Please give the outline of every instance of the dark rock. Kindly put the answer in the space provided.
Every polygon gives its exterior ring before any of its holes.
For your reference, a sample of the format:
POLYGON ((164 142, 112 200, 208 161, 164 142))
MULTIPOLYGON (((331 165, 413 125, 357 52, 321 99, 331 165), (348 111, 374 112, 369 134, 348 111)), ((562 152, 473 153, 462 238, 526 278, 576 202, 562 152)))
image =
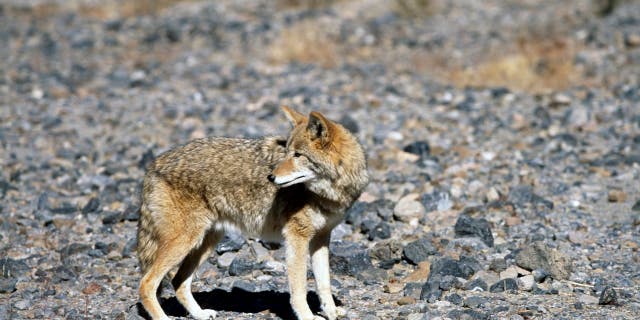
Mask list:
POLYGON ((598 304, 602 305, 614 305, 618 304, 618 300, 617 293, 614 288, 608 286, 606 287, 605 287, 600 296, 598 304))
POLYGON ((633 205, 631 209, 634 211, 640 211, 640 200, 636 201, 634 205, 633 205))
POLYGON ((479 288, 483 290, 481 291, 488 291, 488 284, 484 281, 480 279, 474 279, 465 283, 465 290, 476 290, 479 288))
POLYGON ((402 245, 396 240, 385 240, 377 242, 374 246, 370 251, 370 258, 378 260, 381 265, 386 266, 392 267, 396 263, 400 261, 402 257, 402 245))
POLYGON ((88 256, 96 258, 104 256, 105 254, 102 250, 96 249, 92 249, 87 252, 87 254, 88 256))
POLYGON ((100 207, 100 199, 97 197, 92 197, 83 208, 82 210, 82 214, 87 215, 85 214, 91 213, 98 212, 100 207))
POLYGON ((436 275, 441 276, 451 275, 456 277, 467 278, 473 274, 472 272, 470 275, 469 270, 463 270, 463 266, 457 261, 451 258, 447 257, 443 257, 436 260, 431 266, 430 277, 436 275))
POLYGON ((237 290, 242 290, 248 292, 256 292, 257 288, 254 282, 252 281, 239 280, 239 281, 234 281, 232 287, 232 291, 237 290))
POLYGON ((42 192, 38 198, 36 207, 38 211, 48 210, 49 208, 49 196, 47 192, 42 192))
POLYGON ((139 168, 144 169, 155 160, 155 157, 152 149, 148 149, 147 151, 142 154, 140 161, 139 159, 138 166, 139 168))
POLYGON ((118 246, 114 243, 113 243, 110 245, 105 243, 101 241, 97 241, 95 245, 93 245, 94 249, 102 251, 102 253, 107 254, 116 247, 118 246))
POLYGON ((110 20, 104 23, 104 28, 109 31, 118 31, 121 29, 123 22, 121 19, 112 19, 114 20, 110 20))
POLYGON ((15 291, 16 289, 16 285, 18 280, 15 278, 0 278, 0 293, 11 293, 15 291))
POLYGON ((549 247, 542 242, 535 242, 531 245, 521 250, 516 256, 516 264, 521 267, 528 270, 542 269, 547 271, 556 279, 567 279, 572 271, 572 266, 570 258, 564 254, 556 250, 549 247))
POLYGON ((53 284, 54 283, 59 283, 63 281, 67 281, 78 278, 77 277, 77 276, 73 270, 65 266, 59 266, 48 270, 47 273, 51 275, 53 284))
POLYGON ((504 87, 495 87, 490 89, 491 94, 493 98, 500 98, 505 95, 510 93, 510 91, 508 88, 504 87))
POLYGON ((61 207, 54 208, 50 208, 50 211, 55 214, 71 214, 77 212, 78 208, 71 204, 64 202, 61 207))
POLYGON ((428 257, 437 254, 438 252, 437 248, 431 243, 431 241, 425 238, 421 238, 408 244, 407 244, 403 250, 403 258, 416 266, 419 262, 427 260, 428 257))
POLYGON ((10 182, 1 178, 0 179, 0 197, 1 195, 3 199, 6 194, 7 196, 7 191, 12 189, 15 190, 16 188, 9 183, 10 182))
POLYGON ((551 122, 551 116, 547 109, 541 106, 537 106, 534 111, 534 115, 536 119, 535 125, 540 128, 545 129, 546 129, 550 126, 551 122))
POLYGON ((534 285, 531 292, 535 295, 542 295, 551 294, 546 290, 545 290, 536 285, 534 285))
POLYGON ((343 241, 331 242, 330 249, 330 265, 333 272, 343 275, 354 275, 362 271, 373 267, 369 256, 366 249, 357 244, 343 241))
POLYGON ((502 306, 498 306, 496 307, 492 310, 492 314, 496 314, 509 311, 510 310, 509 306, 503 305, 502 306))
POLYGON ((365 285, 380 284, 388 280, 388 276, 387 271, 378 268, 368 267, 361 271, 356 274, 356 278, 360 281, 362 281, 365 285))
POLYGON ((454 288, 459 287, 460 287, 461 284, 457 277, 451 276, 452 275, 447 275, 443 277, 442 278, 440 282, 440 289, 445 290, 443 291, 448 291, 454 288))
POLYGON ((482 320, 489 319, 489 315, 486 314, 476 310, 470 309, 456 309, 447 313, 447 317, 453 319, 465 319, 482 320))
POLYGON ((448 301, 453 304, 458 306, 462 306, 463 304, 463 300, 461 296, 455 293, 454 293, 445 297, 445 300, 448 301))
POLYGON ((128 221, 138 221, 140 216, 140 207, 131 205, 130 206, 129 204, 122 214, 122 219, 128 221))
POLYGON ((464 276, 464 278, 468 278, 470 277, 482 269, 482 267, 478 261, 474 258, 467 256, 464 255, 460 257, 459 262, 460 267, 462 272, 464 276))
POLYGON ((23 276, 27 274, 30 269, 26 263, 20 260, 16 260, 9 258, 2 258, 0 261, 0 270, 2 270, 2 278, 15 278, 23 276))
POLYGON ((429 278, 424 284, 421 291, 420 296, 420 300, 424 300, 430 303, 433 303, 441 298, 443 292, 440 288, 441 275, 434 275, 429 277, 429 278))
POLYGON ((472 236, 479 237, 487 246, 492 247, 494 243, 494 241, 489 223, 486 219, 482 218, 478 219, 474 219, 467 215, 462 214, 464 215, 460 215, 454 227, 455 232, 456 236, 464 237, 468 236, 472 236))
POLYGON ((368 209, 367 203, 359 201, 358 201, 346 212, 345 217, 345 222, 352 225, 357 226, 361 224, 362 220, 362 216, 364 212, 368 209))
POLYGON ((380 223, 379 219, 374 215, 373 217, 375 218, 371 218, 369 217, 373 214, 371 212, 367 212, 365 217, 362 222, 360 226, 361 231, 363 234, 367 234, 371 231, 380 223))
POLYGON ((499 281, 492 285, 489 289, 489 291, 493 293, 502 292, 509 292, 513 293, 517 292, 517 288, 518 289, 516 280, 512 278, 508 278, 499 281))
POLYGON ((507 264, 504 258, 497 258, 490 261, 489 269, 498 273, 503 271, 507 268, 507 264))
POLYGON ((403 292, 404 296, 414 297, 412 298, 419 299, 420 297, 421 291, 424 284, 415 282, 410 282, 405 285, 403 292))
POLYGON ((465 299, 464 298, 463 306, 470 308, 477 308, 482 305, 488 302, 488 299, 484 297, 478 296, 471 296, 465 299))
POLYGON ((223 238, 216 246, 216 251, 219 255, 229 251, 236 252, 241 249, 244 244, 246 243, 246 239, 242 235, 241 233, 237 232, 228 232, 223 238))
POLYGON ((403 149, 403 151, 410 153, 415 154, 421 157, 422 158, 427 158, 430 154, 430 147, 427 141, 416 141, 406 145, 403 149))
POLYGON ((356 120, 348 114, 346 114, 342 116, 342 117, 339 121, 340 125, 341 124, 352 133, 358 133, 359 131, 359 126, 356 120))
POLYGON ((103 213, 102 223, 105 225, 109 225, 117 223, 123 221, 123 216, 121 212, 113 211, 109 211, 103 213))
POLYGON ((542 205, 552 210, 554 206, 553 202, 549 201, 534 193, 532 187, 527 185, 520 185, 512 188, 509 193, 507 200, 512 203, 519 207, 523 207, 528 204, 538 205, 542 205))
POLYGON ((535 282, 540 283, 541 283, 551 275, 546 271, 543 269, 536 269, 532 271, 532 274, 534 277, 535 282))
POLYGON ((3 199, 6 195, 7 191, 12 190, 19 190, 14 186, 12 185, 7 181, 1 178, 0 179, 0 195, 3 199))
POLYGON ((250 260, 244 258, 238 257, 236 257, 232 262, 228 269, 230 277, 231 276, 238 276, 250 273, 253 270, 254 266, 254 262, 250 260))
POLYGON ((386 199, 378 199, 369 204, 369 207, 374 209, 378 217, 384 221, 391 221, 393 217, 393 209, 395 205, 393 201, 386 199))
POLYGON ((135 252, 137 247, 137 238, 133 237, 132 238, 128 240, 123 249, 121 255, 126 258, 127 257, 131 257, 135 256, 135 252))
POLYGON ((368 239, 371 241, 379 239, 387 239, 391 237, 391 228, 388 223, 384 222, 380 222, 380 223, 376 225, 373 229, 368 232, 368 239))
POLYGON ((59 250, 59 252, 63 261, 67 259, 71 256, 76 254, 85 252, 91 249, 92 249, 90 245, 81 243, 73 243, 66 246, 59 250))

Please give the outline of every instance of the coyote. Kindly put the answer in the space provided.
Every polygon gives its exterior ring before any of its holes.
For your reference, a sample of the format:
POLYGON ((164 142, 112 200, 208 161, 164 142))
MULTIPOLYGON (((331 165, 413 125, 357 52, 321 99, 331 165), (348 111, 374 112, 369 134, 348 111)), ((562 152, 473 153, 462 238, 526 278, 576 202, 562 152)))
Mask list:
POLYGON ((203 310, 194 299, 191 289, 192 275, 229 228, 237 228, 250 237, 271 241, 284 240, 292 309, 299 319, 323 319, 314 315, 307 303, 307 255, 311 255, 312 268, 322 309, 329 319, 336 319, 340 311, 336 308, 330 289, 329 246, 331 230, 341 221, 345 212, 361 194, 369 181, 364 150, 353 135, 341 125, 314 111, 307 117, 283 105, 282 110, 293 126, 288 138, 266 137, 259 139, 212 138, 198 139, 161 154, 147 169, 143 184, 141 212, 138 229, 138 252, 142 273, 139 292, 143 305, 153 319, 169 319, 158 302, 157 291, 162 279, 169 273, 178 300, 195 319, 216 318, 215 310, 203 310))

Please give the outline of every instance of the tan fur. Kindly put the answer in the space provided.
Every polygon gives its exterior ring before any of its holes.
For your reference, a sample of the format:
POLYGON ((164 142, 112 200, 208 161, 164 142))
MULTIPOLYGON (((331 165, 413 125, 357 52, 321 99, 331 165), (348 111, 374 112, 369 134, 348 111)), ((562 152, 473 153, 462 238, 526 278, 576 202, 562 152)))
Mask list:
POLYGON ((154 319, 168 319, 159 305, 156 294, 161 279, 173 269, 178 268, 172 280, 178 299, 195 319, 215 318, 215 311, 201 309, 193 298, 190 287, 192 275, 211 252, 229 226, 236 227, 249 236, 272 241, 284 239, 287 252, 287 265, 292 307, 299 319, 322 319, 313 315, 306 301, 307 256, 311 255, 317 287, 323 309, 331 320, 339 315, 330 292, 328 247, 331 230, 340 222, 344 213, 360 195, 369 181, 364 153, 359 143, 344 127, 327 119, 319 113, 313 112, 307 117, 287 107, 283 107, 284 114, 294 126, 288 139, 273 137, 254 139, 209 138, 196 140, 160 155, 148 168, 143 185, 141 213, 138 231, 138 254, 143 274, 139 291, 144 307, 154 319))

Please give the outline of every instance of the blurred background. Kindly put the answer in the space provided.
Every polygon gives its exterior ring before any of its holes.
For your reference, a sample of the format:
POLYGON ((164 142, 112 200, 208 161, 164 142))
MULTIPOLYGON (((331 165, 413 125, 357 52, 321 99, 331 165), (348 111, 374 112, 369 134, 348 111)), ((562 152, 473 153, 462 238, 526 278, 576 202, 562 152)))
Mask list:
POLYGON ((59 1, 47 0, 7 0, 2 2, 2 65, 5 85, 39 96, 63 98, 69 95, 95 94, 105 86, 123 86, 116 80, 126 77, 137 85, 154 86, 171 71, 183 71, 172 76, 181 80, 190 77, 184 72, 196 64, 200 69, 245 67, 274 72, 289 64, 312 64, 328 69, 349 65, 380 64, 396 72, 415 74, 456 86, 506 87, 513 90, 540 92, 578 86, 611 86, 637 74, 639 37, 636 20, 637 12, 624 10, 612 16, 615 9, 633 2, 621 0, 559 1, 527 0, 453 1, 431 0, 351 1, 341 0, 213 1, 170 0, 106 1, 80 0, 59 1))

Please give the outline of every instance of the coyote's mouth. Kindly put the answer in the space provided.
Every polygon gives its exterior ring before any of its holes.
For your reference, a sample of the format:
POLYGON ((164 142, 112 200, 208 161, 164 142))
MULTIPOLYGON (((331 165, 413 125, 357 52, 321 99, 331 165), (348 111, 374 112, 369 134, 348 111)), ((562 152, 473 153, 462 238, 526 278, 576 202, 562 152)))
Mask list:
POLYGON ((287 182, 275 183, 279 186, 282 187, 286 187, 297 183, 301 180, 306 178, 308 176, 299 176, 301 177, 294 178, 294 179, 287 182))
POLYGON ((315 176, 313 173, 309 172, 305 173, 296 175, 291 175, 279 177, 275 177, 274 181, 273 182, 279 187, 287 187, 296 184, 308 181, 314 178, 315 176))

